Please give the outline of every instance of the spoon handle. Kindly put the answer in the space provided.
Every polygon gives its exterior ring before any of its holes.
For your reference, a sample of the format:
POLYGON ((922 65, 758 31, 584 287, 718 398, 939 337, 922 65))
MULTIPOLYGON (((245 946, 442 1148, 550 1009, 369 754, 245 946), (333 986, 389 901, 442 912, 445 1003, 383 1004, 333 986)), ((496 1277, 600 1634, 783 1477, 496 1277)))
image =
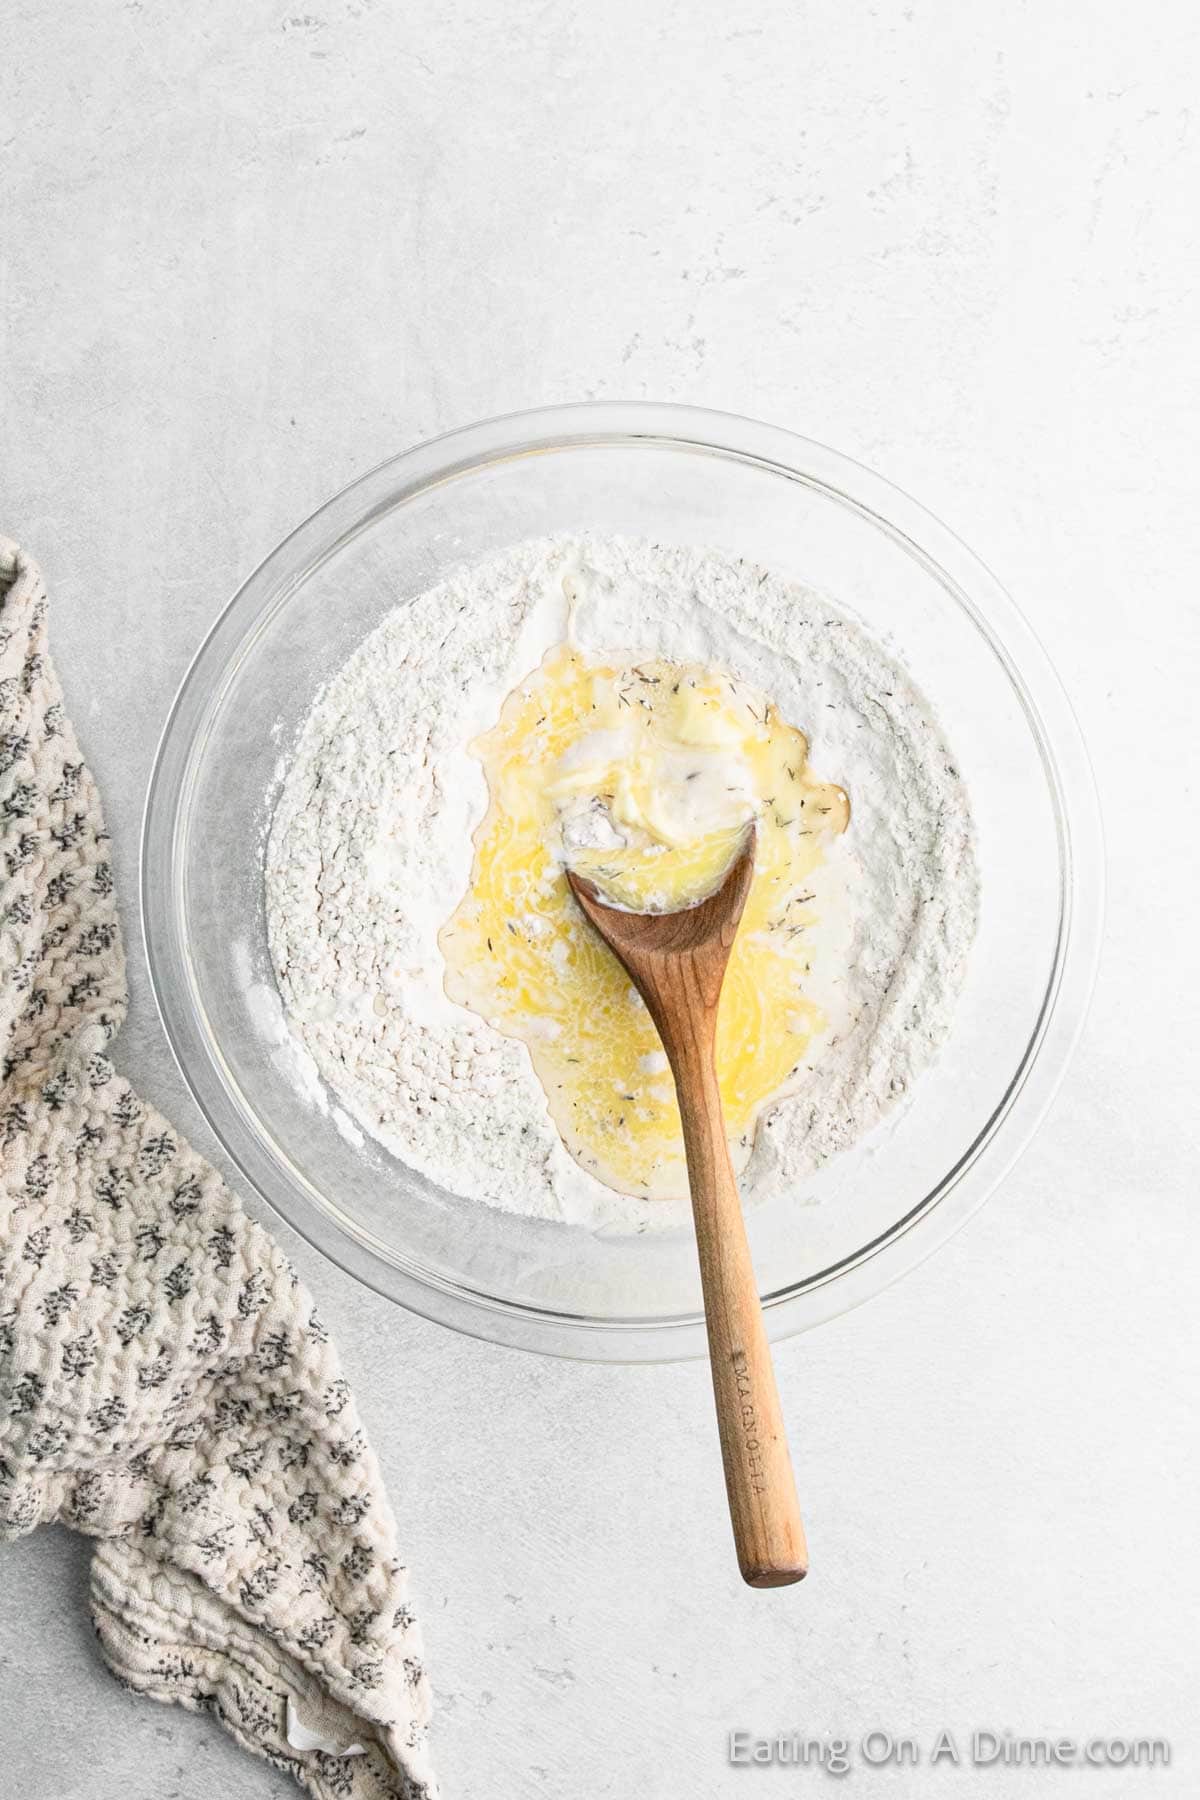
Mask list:
POLYGON ((781 1586, 801 1580, 807 1571, 807 1549, 774 1374, 734 1172, 730 1162, 720 1094, 710 1045, 696 1045, 674 1065, 694 1214, 717 1414, 731 1518, 740 1570, 751 1587, 781 1586))

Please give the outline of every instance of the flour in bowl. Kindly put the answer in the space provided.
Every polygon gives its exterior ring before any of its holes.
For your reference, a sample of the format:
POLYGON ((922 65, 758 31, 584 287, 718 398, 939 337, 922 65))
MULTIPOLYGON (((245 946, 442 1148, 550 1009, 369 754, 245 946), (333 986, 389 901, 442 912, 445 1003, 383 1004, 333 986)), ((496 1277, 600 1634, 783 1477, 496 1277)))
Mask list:
POLYGON ((621 1193, 598 1180, 565 1149, 525 1045, 446 997, 439 933, 469 886, 474 835, 488 808, 487 780, 467 745, 495 723, 504 699, 566 638, 591 656, 715 667, 762 694, 809 739, 812 767, 849 793, 851 821, 817 873, 819 911, 812 983, 825 1023, 781 1097, 766 1107, 746 1144, 741 1186, 748 1203, 782 1194, 871 1127, 909 1090, 947 1033, 977 918, 978 890, 967 794, 927 703, 891 656, 853 620, 816 593, 715 551, 593 538, 530 542, 462 571, 388 615, 326 686, 304 725, 282 785, 267 844, 265 876, 269 941, 288 1026, 346 1113, 400 1159, 449 1191, 511 1211, 606 1229, 642 1230, 682 1223, 686 1203, 621 1193))

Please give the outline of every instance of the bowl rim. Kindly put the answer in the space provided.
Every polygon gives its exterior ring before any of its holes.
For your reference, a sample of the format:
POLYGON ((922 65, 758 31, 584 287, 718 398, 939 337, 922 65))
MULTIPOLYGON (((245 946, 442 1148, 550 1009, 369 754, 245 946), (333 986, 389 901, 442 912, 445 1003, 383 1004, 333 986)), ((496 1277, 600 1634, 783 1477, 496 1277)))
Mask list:
POLYGON ((506 414, 440 434, 384 461, 340 490, 284 538, 244 581, 208 630, 181 681, 162 728, 146 793, 141 829, 139 905, 152 991, 174 1060, 207 1124, 244 1179, 285 1222, 344 1271, 412 1312, 485 1340, 583 1360, 664 1362, 706 1353, 702 1314, 650 1319, 572 1315, 492 1296, 427 1270, 418 1272, 382 1255, 294 1180, 244 1117, 217 1042, 203 1024, 179 896, 179 836, 191 782, 225 689, 262 629, 313 572, 381 516, 433 487, 497 462, 580 447, 648 443, 748 462, 840 501, 904 548, 965 611, 1000 662, 1024 711, 1040 755, 1055 813, 1060 863, 1059 929, 1051 978, 1018 1070, 981 1131, 932 1191, 881 1234, 799 1284, 763 1294, 764 1316, 772 1339, 813 1327, 868 1300, 930 1256, 982 1206, 1027 1147, 1055 1096, 1084 1025, 1099 958, 1104 912, 1104 850, 1099 804, 1086 746, 1061 681, 1031 626, 987 566, 929 510, 875 471, 812 439, 738 415, 675 403, 583 401, 506 414))

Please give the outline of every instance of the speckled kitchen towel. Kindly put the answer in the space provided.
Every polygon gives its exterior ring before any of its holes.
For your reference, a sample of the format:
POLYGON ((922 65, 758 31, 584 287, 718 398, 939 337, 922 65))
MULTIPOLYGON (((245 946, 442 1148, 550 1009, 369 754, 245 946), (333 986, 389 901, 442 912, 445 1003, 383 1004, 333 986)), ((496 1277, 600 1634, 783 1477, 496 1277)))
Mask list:
POLYGON ((103 1654, 118 1677, 136 1691, 215 1713, 236 1738, 322 1797, 410 1800, 434 1794, 425 1752, 429 1699, 389 1505, 334 1349, 291 1265, 211 1169, 115 1071, 108 1052, 127 1010, 124 963, 104 821, 96 789, 77 747, 46 647, 47 600, 38 569, 13 543, 0 537, 0 1405, 0 1538, 56 1519, 96 1538, 90 1600, 103 1654))

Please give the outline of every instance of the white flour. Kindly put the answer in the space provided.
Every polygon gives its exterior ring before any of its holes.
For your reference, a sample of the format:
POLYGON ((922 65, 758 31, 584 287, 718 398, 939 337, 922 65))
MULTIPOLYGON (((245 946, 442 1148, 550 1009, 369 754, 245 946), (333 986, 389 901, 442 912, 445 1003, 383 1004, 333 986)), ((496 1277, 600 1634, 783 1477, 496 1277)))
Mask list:
POLYGON ((852 822, 824 868, 826 955, 841 977, 817 996, 832 1022, 792 1092, 764 1110, 741 1188, 750 1201, 781 1194, 873 1125, 927 1066, 948 1028, 976 921, 978 894, 967 797, 927 703, 884 649, 822 597, 714 551, 592 539, 529 542, 455 576, 388 615, 322 691, 300 735, 271 824, 265 868, 269 940, 287 1020, 317 1071, 352 1118, 398 1157, 451 1192, 527 1215, 574 1220, 599 1230, 678 1225, 681 1205, 624 1198, 590 1177, 564 1150, 525 1048, 445 997, 437 932, 468 886, 473 834, 487 807, 486 782, 466 743, 495 721, 502 700, 568 632, 588 651, 709 664, 753 684, 809 736, 813 772, 848 789, 852 822))

